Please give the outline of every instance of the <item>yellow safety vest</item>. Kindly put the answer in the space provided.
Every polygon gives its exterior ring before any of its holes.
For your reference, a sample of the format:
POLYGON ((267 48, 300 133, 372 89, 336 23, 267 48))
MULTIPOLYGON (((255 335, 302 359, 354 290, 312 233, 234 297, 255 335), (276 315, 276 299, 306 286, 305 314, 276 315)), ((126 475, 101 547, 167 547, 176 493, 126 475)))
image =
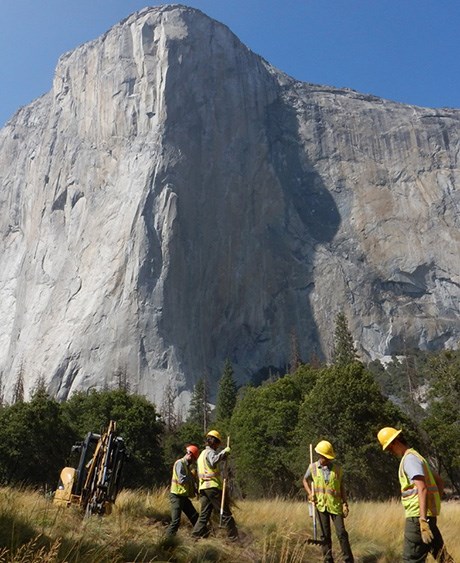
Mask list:
POLYGON ((332 463, 329 465, 330 473, 328 484, 325 481, 323 472, 320 468, 319 461, 310 465, 310 471, 312 478, 316 500, 316 508, 321 512, 327 511, 332 514, 343 515, 343 505, 341 492, 342 478, 343 474, 342 469, 339 465, 332 463))
POLYGON ((413 454, 422 462, 427 493, 427 516, 436 516, 440 514, 441 503, 440 494, 432 472, 426 460, 416 451, 412 449, 407 449, 401 460, 398 474, 401 487, 401 498, 405 513, 406 518, 415 517, 420 517, 420 510, 418 494, 416 485, 410 480, 404 471, 404 463, 405 457, 409 454, 413 454))
POLYGON ((212 468, 209 464, 207 459, 208 447, 202 451, 198 459, 197 464, 199 483, 199 490, 214 488, 222 489, 222 483, 220 471, 219 467, 212 468))
POLYGON ((188 465, 187 461, 185 457, 174 463, 172 475, 171 485, 170 492, 180 496, 186 496, 192 498, 195 496, 194 486, 189 464, 188 465), (179 480, 176 468, 179 461, 181 461, 185 470, 187 477, 186 483, 180 483, 179 480))

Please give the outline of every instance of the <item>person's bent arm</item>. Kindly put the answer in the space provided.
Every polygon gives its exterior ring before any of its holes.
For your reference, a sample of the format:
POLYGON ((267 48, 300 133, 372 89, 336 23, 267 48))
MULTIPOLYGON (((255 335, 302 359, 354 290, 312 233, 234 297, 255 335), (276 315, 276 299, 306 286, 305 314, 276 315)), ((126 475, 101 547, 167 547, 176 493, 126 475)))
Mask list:
POLYGON ((424 476, 417 475, 413 477, 413 481, 417 488, 418 500, 419 498, 420 518, 426 521, 427 513, 427 490, 424 476))
POLYGON ((177 462, 176 460, 176 472, 179 484, 183 485, 190 481, 190 476, 187 472, 185 468, 184 462, 182 460, 178 460, 177 462))
POLYGON ((422 540, 425 544, 430 544, 433 540, 433 534, 428 521, 427 520, 427 490, 424 476, 417 475, 413 477, 413 481, 417 488, 418 497, 419 501, 420 515, 419 519, 420 527, 420 532, 422 540))
POLYGON ((304 476, 303 480, 303 484, 305 491, 306 491, 309 498, 312 494, 311 488, 310 487, 308 483, 308 481, 304 476))
POLYGON ((210 466, 214 468, 216 467, 218 463, 226 458, 228 454, 223 450, 222 450, 218 452, 211 450, 207 452, 207 459, 210 466))

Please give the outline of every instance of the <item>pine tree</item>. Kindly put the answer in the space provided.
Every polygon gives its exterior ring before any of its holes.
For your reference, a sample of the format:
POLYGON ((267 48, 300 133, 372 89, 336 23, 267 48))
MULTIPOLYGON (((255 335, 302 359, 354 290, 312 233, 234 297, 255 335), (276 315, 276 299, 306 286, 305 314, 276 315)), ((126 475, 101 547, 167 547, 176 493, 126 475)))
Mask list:
POLYGON ((128 378, 127 367, 126 366, 118 368, 114 375, 115 380, 117 389, 125 391, 125 392, 130 393, 130 386, 128 378))
POLYGON ((318 354, 314 351, 313 351, 310 356, 309 364, 312 368, 317 369, 321 368, 323 364, 318 354))
POLYGON ((295 329, 292 329, 290 336, 290 366, 289 373, 294 373, 298 368, 301 365, 302 361, 300 357, 299 345, 297 335, 295 329))
POLYGON ((376 439, 376 431, 384 426, 403 427, 406 436, 411 431, 412 427, 406 414, 398 409, 390 400, 383 396, 371 373, 367 371, 360 362, 356 361, 348 365, 334 365, 316 371, 316 382, 300 405, 297 418, 297 426, 291 443, 296 445, 292 452, 293 466, 298 475, 302 469, 302 455, 306 467, 305 459, 309 444, 325 439, 332 443, 346 475, 347 487, 349 494, 358 498, 376 498, 392 494, 397 483, 396 460, 390 456, 384 455, 376 439))
POLYGON ((340 366, 348 366, 357 360, 357 351, 354 345, 353 338, 350 332, 347 319, 342 310, 336 316, 334 336, 334 341, 333 364, 340 366))
POLYGON ((293 486, 298 476, 290 469, 290 458, 293 447, 292 436, 296 426, 298 413, 303 397, 298 378, 287 374, 273 382, 257 387, 247 387, 235 407, 231 421, 231 433, 234 444, 238 444, 238 455, 234 457, 239 483, 245 493, 252 496, 289 495, 297 485, 293 486))
POLYGON ((460 351, 444 350, 429 357, 428 384, 427 400, 428 399, 427 417, 423 422, 423 426, 428 433, 435 450, 438 463, 438 472, 441 464, 456 492, 460 494, 460 414, 458 406, 460 402, 460 351))
POLYGON ((24 402, 24 387, 23 368, 21 364, 21 366, 13 389, 12 404, 20 403, 24 402))
POLYGON ((49 395, 47 391, 45 378, 43 375, 39 375, 36 380, 34 386, 31 391, 31 396, 32 398, 40 396, 43 397, 49 398, 49 395))
POLYGON ((188 414, 187 422, 190 422, 202 428, 204 433, 206 433, 210 416, 210 406, 208 400, 209 393, 206 380, 203 376, 197 382, 194 387, 188 414))
POLYGON ((4 396, 4 389, 3 376, 3 372, 0 372, 0 408, 4 406, 5 401, 4 396))
POLYGON ((237 386, 233 376, 234 372, 231 362, 227 359, 224 365, 223 373, 219 382, 215 416, 217 422, 229 422, 236 404, 237 392, 237 386))
POLYGON ((162 404, 160 410, 160 414, 165 425, 167 431, 173 431, 177 428, 178 424, 178 417, 176 413, 176 409, 175 405, 177 397, 177 393, 171 384, 171 380, 170 382, 169 379, 164 389, 163 398, 162 404))

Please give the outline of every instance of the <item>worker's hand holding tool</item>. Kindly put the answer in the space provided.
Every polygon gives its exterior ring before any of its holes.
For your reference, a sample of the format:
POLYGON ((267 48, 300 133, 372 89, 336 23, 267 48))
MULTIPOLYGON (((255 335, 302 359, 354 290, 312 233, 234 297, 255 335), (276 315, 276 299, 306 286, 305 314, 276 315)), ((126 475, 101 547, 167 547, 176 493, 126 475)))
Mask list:
POLYGON ((428 520, 420 518, 419 520, 420 526, 420 530, 423 543, 428 544, 430 544, 434 538, 433 534, 429 526, 428 520))
POLYGON ((349 510, 348 503, 346 502, 344 502, 342 507, 343 513, 343 518, 347 518, 347 517, 349 514, 349 510))
POLYGON ((317 503, 316 502, 315 494, 314 493, 310 493, 308 496, 308 501, 312 503, 313 504, 317 503))
POLYGON ((227 446, 223 451, 227 454, 229 454, 231 450, 229 446, 227 446))

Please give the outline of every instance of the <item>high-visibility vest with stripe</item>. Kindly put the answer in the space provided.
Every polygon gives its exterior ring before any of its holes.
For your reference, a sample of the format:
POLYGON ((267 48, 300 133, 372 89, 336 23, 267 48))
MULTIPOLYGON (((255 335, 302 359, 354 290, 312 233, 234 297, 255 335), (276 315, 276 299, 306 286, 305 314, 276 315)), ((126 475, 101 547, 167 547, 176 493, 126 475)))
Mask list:
POLYGON ((222 483, 220 471, 219 467, 211 467, 207 458, 207 454, 211 450, 207 448, 202 451, 198 459, 197 464, 199 483, 199 490, 214 488, 222 489, 222 483))
POLYGON ((194 486, 190 468, 189 464, 187 462, 186 457, 184 457, 174 463, 172 475, 170 492, 180 496, 186 496, 192 498, 195 496, 194 486), (182 465, 185 470, 187 477, 185 483, 180 483, 177 472, 177 464, 182 461, 182 465))
POLYGON ((329 481, 326 483, 323 472, 320 468, 319 461, 310 465, 310 473, 311 473, 316 501, 316 508, 321 512, 327 511, 332 514, 343 515, 343 506, 341 490, 343 472, 341 467, 333 462, 329 466, 330 472, 329 481))
POLYGON ((416 485, 412 482, 404 471, 404 463, 405 459, 408 454, 413 454, 422 462, 427 493, 427 498, 426 502, 427 508, 427 516, 437 516, 440 512, 441 503, 440 494, 432 472, 426 460, 416 451, 412 449, 407 449, 401 460, 398 474, 401 487, 401 498, 405 513, 406 518, 415 517, 420 517, 420 510, 418 494, 416 485))

